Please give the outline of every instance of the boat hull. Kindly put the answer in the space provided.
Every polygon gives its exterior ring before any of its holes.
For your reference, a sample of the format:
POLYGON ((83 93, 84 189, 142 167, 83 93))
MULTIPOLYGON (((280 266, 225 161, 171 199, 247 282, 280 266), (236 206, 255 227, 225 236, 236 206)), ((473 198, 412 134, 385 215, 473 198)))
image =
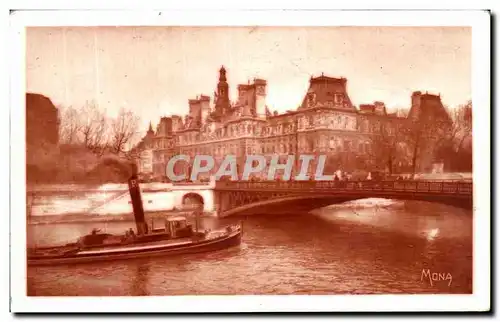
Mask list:
POLYGON ((221 237, 178 245, 166 245, 153 248, 149 248, 145 246, 142 248, 137 248, 132 251, 119 251, 119 249, 113 253, 93 254, 78 254, 46 258, 28 258, 27 262, 28 266, 43 266, 62 265, 75 264, 92 263, 104 261, 113 261, 130 259, 156 257, 157 256, 173 256, 185 254, 201 253, 220 250, 241 244, 241 229, 239 229, 221 237))

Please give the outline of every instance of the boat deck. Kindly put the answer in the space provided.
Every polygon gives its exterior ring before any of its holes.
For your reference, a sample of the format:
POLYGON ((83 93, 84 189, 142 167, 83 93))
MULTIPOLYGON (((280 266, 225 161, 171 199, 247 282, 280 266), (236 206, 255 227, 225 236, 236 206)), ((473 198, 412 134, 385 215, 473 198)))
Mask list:
POLYGON ((94 247, 91 249, 78 251, 78 255, 91 254, 100 254, 116 252, 141 250, 142 249, 150 249, 161 248, 167 246, 176 246, 185 245, 193 243, 193 240, 190 238, 180 238, 178 239, 162 240, 158 241, 143 243, 135 243, 112 245, 102 246, 98 247, 94 247))

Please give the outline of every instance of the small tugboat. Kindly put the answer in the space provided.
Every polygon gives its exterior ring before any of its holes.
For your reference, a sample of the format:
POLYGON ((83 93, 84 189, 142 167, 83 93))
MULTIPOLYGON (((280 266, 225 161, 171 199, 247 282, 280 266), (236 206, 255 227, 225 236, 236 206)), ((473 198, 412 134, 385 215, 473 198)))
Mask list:
POLYGON ((97 228, 89 234, 81 237, 75 242, 60 246, 27 249, 27 261, 29 266, 48 265, 73 264, 126 259, 208 252, 227 248, 241 244, 242 224, 231 225, 219 230, 203 231, 198 231, 198 218, 202 210, 198 209, 194 211, 195 219, 195 228, 183 216, 165 217, 162 227, 154 227, 154 221, 149 228, 145 220, 141 195, 138 183, 137 175, 133 174, 128 182, 136 225, 137 233, 132 228, 122 235, 114 235, 100 232, 97 228))

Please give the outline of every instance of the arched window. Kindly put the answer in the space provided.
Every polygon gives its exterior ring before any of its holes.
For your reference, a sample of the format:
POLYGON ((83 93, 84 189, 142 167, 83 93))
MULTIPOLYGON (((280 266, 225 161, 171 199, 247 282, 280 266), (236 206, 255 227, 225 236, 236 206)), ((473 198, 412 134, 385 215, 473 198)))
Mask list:
POLYGON ((315 146, 314 139, 312 138, 308 138, 308 144, 307 148, 308 152, 310 152, 314 151, 315 146))
POLYGON ((334 138, 330 138, 329 142, 328 147, 330 151, 335 151, 336 143, 334 138))
POLYGON ((335 104, 338 105, 342 105, 343 101, 343 94, 335 94, 334 96, 335 104))
POLYGON ((325 135, 321 135, 319 139, 319 146, 321 147, 325 147, 327 143, 327 137, 325 135))

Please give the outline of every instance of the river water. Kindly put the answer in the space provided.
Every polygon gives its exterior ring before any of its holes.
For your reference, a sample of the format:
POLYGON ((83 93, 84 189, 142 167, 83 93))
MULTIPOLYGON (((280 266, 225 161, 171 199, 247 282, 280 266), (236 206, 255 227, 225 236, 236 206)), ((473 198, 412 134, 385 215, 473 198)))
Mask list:
MULTIPOLYGON (((211 217, 204 220, 203 225, 208 227, 235 220, 244 220, 244 234, 240 246, 212 253, 188 255, 170 258, 157 258, 54 267, 28 267, 27 285, 28 295, 41 296, 94 296, 159 295, 298 294, 449 293, 472 293, 472 212, 448 206, 423 202, 409 202, 375 199, 366 199, 350 203, 323 208, 310 213, 293 213, 292 208, 289 215, 273 215, 269 214, 227 219, 222 223, 211 217), (427 273, 441 273, 441 279, 446 276, 447 280, 429 280, 427 273)), ((104 225, 100 223, 79 223, 29 226, 29 235, 38 244, 52 244, 68 242, 96 227, 100 227, 109 232, 122 232, 134 224, 130 222, 115 222, 104 225)))

